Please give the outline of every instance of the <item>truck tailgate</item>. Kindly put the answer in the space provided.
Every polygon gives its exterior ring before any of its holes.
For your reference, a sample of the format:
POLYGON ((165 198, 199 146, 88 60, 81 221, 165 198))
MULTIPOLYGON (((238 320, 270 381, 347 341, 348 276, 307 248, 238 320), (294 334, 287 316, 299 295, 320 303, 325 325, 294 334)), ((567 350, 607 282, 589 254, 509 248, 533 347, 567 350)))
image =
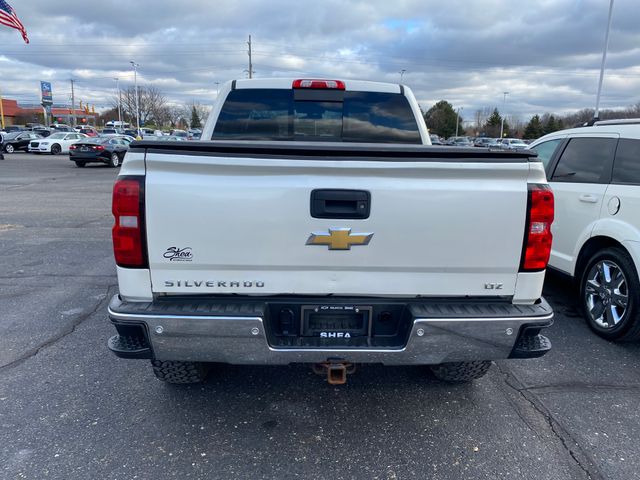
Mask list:
POLYGON ((514 295, 525 227, 529 165, 525 155, 480 152, 452 154, 453 149, 422 147, 423 155, 393 155, 393 150, 374 147, 350 154, 315 149, 307 155, 278 150, 218 149, 197 142, 199 148, 147 146, 146 153, 146 234, 153 293, 176 294, 259 294, 451 296, 514 295), (368 192, 370 213, 367 219, 312 218, 310 209, 312 193, 315 189, 355 190, 368 192), (330 249, 328 243, 341 248, 340 234, 356 242, 347 249, 330 249), (313 245, 313 233, 320 239, 313 245), (348 228, 350 233, 337 233, 348 228))

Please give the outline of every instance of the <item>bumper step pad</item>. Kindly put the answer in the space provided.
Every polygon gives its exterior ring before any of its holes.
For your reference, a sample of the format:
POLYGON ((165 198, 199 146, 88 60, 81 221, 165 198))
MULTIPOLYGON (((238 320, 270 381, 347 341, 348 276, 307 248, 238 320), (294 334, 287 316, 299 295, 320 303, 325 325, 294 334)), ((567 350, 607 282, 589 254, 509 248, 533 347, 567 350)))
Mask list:
POLYGON ((546 337, 540 334, 528 335, 526 331, 520 337, 514 346, 510 358, 536 358, 545 355, 551 348, 551 341, 546 337))
POLYGON ((117 356, 122 358, 145 359, 152 359, 152 351, 146 338, 138 336, 133 336, 115 335, 108 340, 108 348, 117 356))

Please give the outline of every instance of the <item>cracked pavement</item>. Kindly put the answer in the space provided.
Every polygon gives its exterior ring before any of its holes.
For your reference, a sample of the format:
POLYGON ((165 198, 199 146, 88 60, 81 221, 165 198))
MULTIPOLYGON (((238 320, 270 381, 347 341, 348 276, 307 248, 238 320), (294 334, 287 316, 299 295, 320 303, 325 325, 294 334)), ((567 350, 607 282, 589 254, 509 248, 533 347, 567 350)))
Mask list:
POLYGON ((165 385, 153 378, 148 362, 116 359, 106 348, 106 340, 114 333, 106 318, 106 301, 117 289, 110 240, 110 190, 117 171, 97 165, 78 170, 65 156, 38 156, 16 153, 0 164, 0 302, 0 479, 139 479, 190 478, 437 479, 640 479, 640 461, 635 453, 640 439, 640 344, 612 344, 592 335, 574 309, 569 283, 556 276, 549 277, 544 293, 556 311, 555 325, 547 331, 555 348, 541 359, 496 362, 487 376, 469 385, 448 385, 437 381, 422 368, 362 366, 344 387, 331 387, 305 367, 216 367, 204 385, 179 387, 165 385))

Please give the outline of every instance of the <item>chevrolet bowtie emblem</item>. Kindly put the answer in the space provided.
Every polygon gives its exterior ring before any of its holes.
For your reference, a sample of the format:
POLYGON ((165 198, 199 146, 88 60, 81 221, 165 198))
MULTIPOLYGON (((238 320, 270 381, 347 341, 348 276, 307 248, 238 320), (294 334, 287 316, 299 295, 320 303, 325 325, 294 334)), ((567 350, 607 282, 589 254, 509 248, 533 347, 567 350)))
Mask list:
POLYGON ((320 232, 312 233, 305 244, 310 245, 315 245, 328 246, 328 250, 350 250, 352 245, 367 245, 370 241, 374 233, 351 233, 351 228, 330 228, 327 233, 320 232))

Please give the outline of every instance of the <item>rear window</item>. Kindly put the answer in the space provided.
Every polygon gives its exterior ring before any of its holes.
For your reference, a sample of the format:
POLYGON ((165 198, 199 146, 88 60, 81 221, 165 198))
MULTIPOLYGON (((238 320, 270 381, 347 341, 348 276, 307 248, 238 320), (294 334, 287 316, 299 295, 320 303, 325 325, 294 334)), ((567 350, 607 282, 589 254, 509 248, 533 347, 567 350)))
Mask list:
POLYGON ((404 95, 388 93, 368 92, 343 92, 328 91, 324 94, 320 92, 307 98, 294 98, 294 90, 282 89, 239 89, 231 92, 225 101, 216 124, 212 139, 225 140, 273 140, 288 141, 297 140, 343 142, 396 143, 421 144, 421 139, 416 121, 408 101, 404 95))
POLYGON ((617 148, 613 172, 613 183, 620 184, 631 184, 640 185, 640 140, 626 139, 620 139, 617 148))
POLYGON ((617 140, 612 138, 572 138, 562 154, 559 160, 552 178, 553 182, 590 183, 602 183, 606 165, 610 165, 616 148, 617 140))

